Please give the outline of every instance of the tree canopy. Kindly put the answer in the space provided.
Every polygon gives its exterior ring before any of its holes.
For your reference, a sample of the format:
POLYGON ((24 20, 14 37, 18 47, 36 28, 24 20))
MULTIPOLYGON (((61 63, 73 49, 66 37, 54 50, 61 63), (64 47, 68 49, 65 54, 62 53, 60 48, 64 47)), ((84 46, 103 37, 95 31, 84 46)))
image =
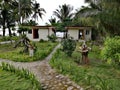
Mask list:
POLYGON ((85 6, 76 11, 75 20, 79 20, 77 21, 81 22, 82 25, 90 25, 94 27, 97 31, 100 34, 104 36, 107 35, 114 36, 116 35, 120 35, 120 30, 119 25, 120 27, 119 19, 120 21, 120 1, 118 0, 85 0, 85 2, 89 4, 89 6, 85 6))
POLYGON ((9 36, 11 36, 11 28, 13 28, 17 22, 20 26, 22 23, 26 23, 26 21, 31 20, 29 19, 33 17, 36 19, 34 20, 35 22, 38 17, 38 15, 41 19, 44 12, 45 14, 45 10, 42 8, 41 8, 39 3, 38 3, 34 0, 0 0, 0 26, 2 26, 3 32, 3 36, 5 36, 5 32, 7 27, 9 31, 9 36))

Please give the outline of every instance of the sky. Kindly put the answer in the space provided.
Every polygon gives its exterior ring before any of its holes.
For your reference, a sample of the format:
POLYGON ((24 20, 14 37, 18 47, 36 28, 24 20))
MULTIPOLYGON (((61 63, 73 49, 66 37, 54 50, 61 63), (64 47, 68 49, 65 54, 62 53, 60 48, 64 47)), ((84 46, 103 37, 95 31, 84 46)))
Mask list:
POLYGON ((86 6, 87 4, 84 3, 84 0, 36 0, 39 4, 40 2, 40 7, 45 9, 46 12, 43 16, 41 20, 39 17, 38 21, 39 25, 46 25, 44 24, 49 23, 49 19, 52 17, 50 16, 55 17, 53 15, 53 11, 56 11, 54 10, 59 9, 59 5, 68 4, 74 7, 74 10, 72 11, 74 11, 82 6, 86 6))
MULTIPOLYGON (((59 5, 68 4, 74 7, 73 13, 76 9, 77 9, 81 7, 81 6, 85 6, 88 5, 84 3, 84 0, 36 0, 39 4, 40 2, 40 7, 45 9, 46 13, 43 15, 42 19, 39 18, 37 23, 40 25, 46 25, 46 23, 49 23, 49 19, 52 17, 50 16, 55 17, 53 15, 53 11, 56 11, 54 10, 59 9, 59 5)), ((2 34, 1 28, 0 30, 0 34, 2 34)), ((7 33, 8 35, 8 32, 7 33)))

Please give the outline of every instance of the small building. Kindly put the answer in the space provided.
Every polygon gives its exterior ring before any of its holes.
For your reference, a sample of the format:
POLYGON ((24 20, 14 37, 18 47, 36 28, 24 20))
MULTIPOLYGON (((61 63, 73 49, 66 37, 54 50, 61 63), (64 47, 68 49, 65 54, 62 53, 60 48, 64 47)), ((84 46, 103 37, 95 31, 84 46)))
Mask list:
MULTIPOLYGON (((47 41, 48 40, 48 36, 53 35, 51 34, 55 34, 57 36, 58 33, 56 32, 55 27, 51 26, 31 26, 30 28, 32 29, 27 32, 27 36, 30 40, 35 41, 46 40, 47 41)), ((73 27, 65 27, 64 36, 65 37, 66 37, 70 36, 74 38, 74 39, 80 41, 78 40, 83 40, 87 41, 91 40, 91 37, 92 31, 90 26, 82 27, 75 27, 71 26, 73 27)))
POLYGON ((32 26, 31 29, 33 30, 29 30, 27 33, 27 37, 31 40, 34 41, 47 40, 48 40, 48 35, 50 35, 55 34, 55 30, 54 27, 50 26, 32 26))
POLYGON ((80 41, 78 40, 83 40, 87 41, 91 40, 92 31, 90 26, 85 26, 87 27, 67 27, 65 28, 67 33, 67 36, 70 36, 74 38, 74 39, 80 41))

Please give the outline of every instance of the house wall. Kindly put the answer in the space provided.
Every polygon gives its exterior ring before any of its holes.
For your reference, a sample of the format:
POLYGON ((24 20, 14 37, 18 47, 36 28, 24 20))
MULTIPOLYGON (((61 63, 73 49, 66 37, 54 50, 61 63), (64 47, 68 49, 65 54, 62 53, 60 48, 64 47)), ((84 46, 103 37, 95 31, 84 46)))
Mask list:
POLYGON ((28 38, 29 39, 32 41, 39 41, 39 37, 38 39, 33 39, 33 31, 32 29, 32 33, 28 33, 28 31, 26 35, 28 38))
POLYGON ((85 40, 87 41, 91 40, 91 32, 92 34, 91 30, 86 29, 85 31, 84 29, 85 40), (88 31, 89 31, 89 34, 85 33, 88 31))
POLYGON ((68 31, 68 35, 70 35, 72 37, 76 40, 78 40, 78 35, 79 31, 76 29, 77 30, 73 29, 75 30, 69 29, 68 31))
POLYGON ((48 40, 48 36, 47 38, 48 34, 48 29, 39 29, 38 34, 39 32, 39 40, 43 39, 44 40, 48 40))
MULTIPOLYGON (((31 34, 27 32, 27 36, 30 40, 35 41, 40 41, 41 39, 46 40, 48 40, 47 36, 50 35, 54 34, 54 32, 53 32, 51 27, 49 28, 38 28, 39 30, 38 29, 39 38, 34 39, 33 36, 33 29, 31 34)), ((79 32, 80 28, 71 28, 73 29, 69 28, 67 34, 74 38, 76 40, 80 39, 79 38, 78 34, 79 36, 79 32)), ((91 28, 83 28, 84 30, 83 29, 84 40, 88 41, 91 40, 91 33, 92 33, 90 29, 91 28), (89 34, 86 34, 87 31, 89 31, 89 34)))
POLYGON ((30 40, 35 41, 40 41, 41 39, 46 40, 48 40, 48 37, 46 36, 54 34, 54 31, 53 33, 52 28, 48 28, 44 29, 46 28, 42 29, 41 28, 37 30, 39 31, 38 32, 39 38, 35 38, 34 40, 33 35, 33 31, 32 29, 32 33, 28 33, 27 31, 27 36, 30 40))
POLYGON ((53 33, 54 35, 54 33, 51 28, 49 28, 48 34, 50 37, 53 33))
MULTIPOLYGON (((79 29, 69 29, 68 31, 68 35, 69 35, 75 39, 76 40, 80 39, 79 38, 78 34, 79 36, 79 29)), ((91 40, 91 32, 92 34, 91 29, 87 28, 88 29, 84 29, 83 32, 84 40, 88 41, 91 40), (88 34, 88 32, 89 32, 89 33, 88 34)))

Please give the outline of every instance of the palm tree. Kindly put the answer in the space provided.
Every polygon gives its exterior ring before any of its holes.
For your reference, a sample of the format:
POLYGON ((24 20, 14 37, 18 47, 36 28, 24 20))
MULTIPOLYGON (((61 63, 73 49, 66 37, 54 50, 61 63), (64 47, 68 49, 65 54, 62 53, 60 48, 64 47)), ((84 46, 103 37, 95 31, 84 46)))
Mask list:
POLYGON ((18 0, 18 7, 20 3, 19 12, 18 10, 19 13, 17 14, 21 14, 17 16, 20 16, 20 21, 22 18, 22 22, 19 23, 23 23, 24 21, 25 20, 30 17, 30 16, 32 13, 32 0, 18 0))
POLYGON ((8 13, 6 23, 7 29, 8 27, 9 36, 12 36, 11 29, 12 28, 14 28, 16 20, 15 20, 14 16, 15 16, 12 11, 8 13))
POLYGON ((9 36, 13 35, 12 34, 11 31, 11 27, 12 29, 15 25, 15 22, 18 21, 18 17, 17 19, 18 15, 18 4, 17 0, 1 0, 0 3, 0 24, 3 28, 3 36, 5 36, 6 27, 7 29, 8 27, 9 36))
POLYGON ((38 15, 42 20, 42 14, 43 16, 45 12, 46 13, 45 9, 40 7, 40 4, 35 1, 35 3, 33 5, 33 17, 35 20, 38 19, 38 15))
POLYGON ((46 25, 50 25, 55 26, 59 23, 56 19, 56 18, 51 17, 49 20, 49 23, 51 24, 46 23, 46 25))
POLYGON ((59 20, 60 22, 64 22, 64 20, 70 18, 68 19, 72 19, 74 14, 72 13, 73 9, 73 7, 69 5, 63 4, 65 5, 59 6, 59 9, 56 9, 53 13, 59 20))
MULTIPOLYGON (((3 25, 3 36, 5 36, 5 30, 7 26, 6 26, 8 22, 10 13, 12 11, 11 6, 11 5, 13 1, 11 0, 1 0, 0 3, 0 23, 2 27, 3 25)), ((10 34, 11 36, 11 33, 10 34)))
POLYGON ((96 0, 85 0, 88 4, 89 2, 89 7, 85 7, 77 11, 77 13, 75 17, 76 17, 86 25, 87 23, 87 25, 91 25, 92 24, 96 29, 97 31, 98 29, 98 32, 105 36, 106 35, 105 33, 109 34, 113 36, 116 35, 120 35, 120 28, 119 30, 120 22, 119 24, 120 17, 119 12, 120 14, 120 5, 119 7, 120 1, 118 0, 101 0, 94 2, 96 0))

